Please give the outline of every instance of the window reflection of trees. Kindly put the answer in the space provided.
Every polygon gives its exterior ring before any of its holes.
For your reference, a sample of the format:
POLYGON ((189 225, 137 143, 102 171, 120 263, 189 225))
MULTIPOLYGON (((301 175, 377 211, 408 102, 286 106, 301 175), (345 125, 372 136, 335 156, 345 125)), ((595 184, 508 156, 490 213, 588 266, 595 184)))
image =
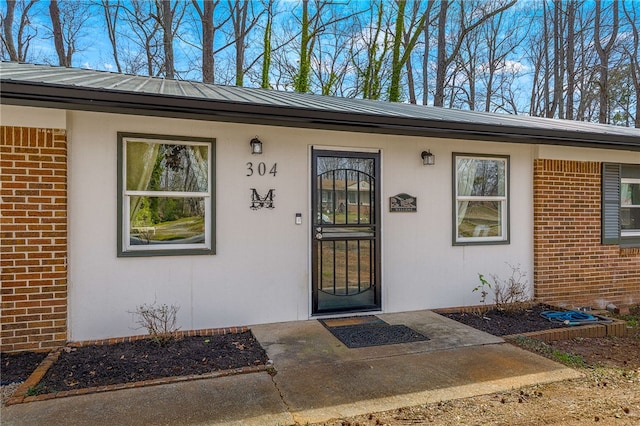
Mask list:
MULTIPOLYGON (((182 145, 174 145, 162 144, 159 148, 155 166, 149 186, 149 190, 156 191, 185 192, 206 192, 208 188, 207 175, 207 147, 182 145)), ((156 206, 151 206, 151 210, 156 212, 156 222, 175 220, 179 218, 198 216, 204 216, 204 204, 198 198, 155 198, 156 206)))
MULTIPOLYGON (((207 147, 180 145, 166 145, 164 144, 160 146, 156 160, 156 165, 154 169, 154 173, 158 173, 157 187, 148 189, 153 190, 191 192, 207 192, 207 147)), ((150 184, 154 184, 153 179, 150 184)))
POLYGON ((336 157, 318 157, 317 162, 318 190, 322 192, 318 198, 318 210, 328 218, 318 215, 318 222, 324 221, 335 224, 362 224, 371 222, 371 208, 374 204, 375 184, 374 172, 376 163, 373 159, 336 157))
POLYGON ((476 196, 497 196, 504 195, 504 186, 501 178, 504 173, 503 170, 503 162, 491 160, 471 160, 476 162, 477 166, 471 195, 476 196))
POLYGON ((128 145, 128 183, 129 189, 146 192, 146 196, 135 196, 131 198, 131 223, 133 227, 147 227, 186 218, 198 218, 198 224, 205 215, 205 204, 201 197, 186 197, 186 193, 208 193, 208 146, 196 145, 169 144, 135 141, 130 141, 128 145), (176 196, 152 195, 159 192, 175 193, 176 196), (150 173, 143 170, 151 170, 150 173))

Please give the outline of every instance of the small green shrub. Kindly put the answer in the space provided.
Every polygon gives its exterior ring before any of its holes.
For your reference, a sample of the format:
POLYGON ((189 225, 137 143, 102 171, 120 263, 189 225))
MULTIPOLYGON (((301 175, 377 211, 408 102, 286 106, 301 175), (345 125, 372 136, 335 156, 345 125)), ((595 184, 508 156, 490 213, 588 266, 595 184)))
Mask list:
POLYGON ((481 305, 483 306, 481 312, 476 313, 481 316, 485 314, 488 310, 486 303, 486 298, 491 288, 491 284, 485 279, 483 274, 478 273, 478 277, 480 282, 480 284, 474 288, 473 288, 472 292, 476 292, 479 291, 481 296, 480 301, 481 305))
POLYGON ((32 387, 29 387, 27 391, 26 392, 26 396, 36 396, 42 393, 43 393, 43 385, 40 383, 39 383, 32 387))

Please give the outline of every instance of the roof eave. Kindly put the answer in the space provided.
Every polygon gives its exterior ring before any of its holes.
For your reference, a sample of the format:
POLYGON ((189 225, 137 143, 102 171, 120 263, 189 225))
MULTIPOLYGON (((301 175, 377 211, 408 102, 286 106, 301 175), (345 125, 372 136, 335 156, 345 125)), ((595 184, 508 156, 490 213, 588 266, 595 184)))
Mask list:
POLYGON ((640 151, 640 140, 632 136, 614 135, 605 141, 601 133, 570 132, 514 126, 498 126, 476 123, 396 117, 370 114, 360 114, 256 104, 141 93, 120 92, 97 89, 4 80, 1 89, 1 102, 5 104, 140 115, 281 126, 414 136, 425 136, 464 139, 477 139, 515 143, 545 144, 640 151))

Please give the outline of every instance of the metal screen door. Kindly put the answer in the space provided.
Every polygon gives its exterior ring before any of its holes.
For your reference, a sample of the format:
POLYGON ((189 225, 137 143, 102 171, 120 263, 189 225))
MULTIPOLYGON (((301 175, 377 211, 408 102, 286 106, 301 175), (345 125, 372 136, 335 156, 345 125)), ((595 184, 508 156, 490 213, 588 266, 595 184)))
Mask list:
POLYGON ((312 157, 312 290, 313 314, 378 310, 381 306, 380 298, 379 189, 377 179, 379 172, 379 153, 367 153, 312 150, 312 157))

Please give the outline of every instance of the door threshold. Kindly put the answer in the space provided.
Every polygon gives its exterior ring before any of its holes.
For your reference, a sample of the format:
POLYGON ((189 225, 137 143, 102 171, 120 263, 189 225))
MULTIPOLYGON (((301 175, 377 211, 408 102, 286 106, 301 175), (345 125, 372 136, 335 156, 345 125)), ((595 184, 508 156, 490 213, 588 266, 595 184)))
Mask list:
POLYGON ((383 311, 379 310, 372 310, 370 311, 344 312, 337 313, 317 314, 312 314, 308 319, 325 319, 342 318, 363 316, 376 315, 384 313, 383 311))

